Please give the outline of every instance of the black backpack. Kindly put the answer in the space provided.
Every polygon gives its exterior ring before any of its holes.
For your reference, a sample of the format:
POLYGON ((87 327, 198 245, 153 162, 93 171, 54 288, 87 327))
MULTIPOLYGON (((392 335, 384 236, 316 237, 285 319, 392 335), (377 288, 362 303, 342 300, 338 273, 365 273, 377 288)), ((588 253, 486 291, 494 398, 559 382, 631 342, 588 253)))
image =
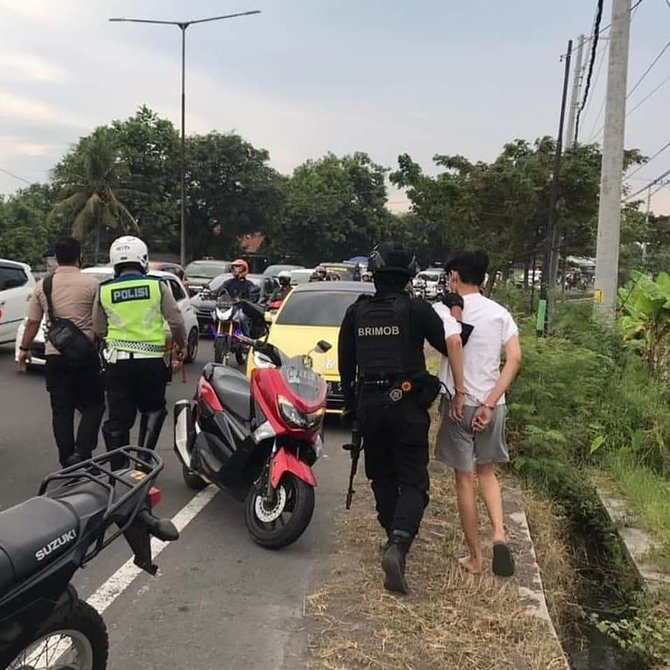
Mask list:
POLYGON ((94 344, 69 318, 55 317, 52 300, 53 276, 51 273, 43 281, 43 287, 48 307, 48 325, 46 338, 63 357, 74 364, 89 364, 96 360, 97 352, 94 344))

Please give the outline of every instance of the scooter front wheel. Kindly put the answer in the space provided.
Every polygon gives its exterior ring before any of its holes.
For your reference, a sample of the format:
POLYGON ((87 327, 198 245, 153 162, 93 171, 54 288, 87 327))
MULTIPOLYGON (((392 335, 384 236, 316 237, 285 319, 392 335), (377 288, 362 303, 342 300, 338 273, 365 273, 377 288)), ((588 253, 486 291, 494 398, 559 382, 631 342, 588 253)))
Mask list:
POLYGON ((216 337, 214 344, 214 359, 215 363, 219 364, 224 363, 228 350, 227 342, 225 337, 216 337))
POLYGON ((190 470, 186 465, 182 465, 182 475, 183 479, 186 484, 190 489, 198 491, 202 490, 208 486, 208 482, 207 482, 194 472, 190 470))
POLYGON ((267 500, 265 488, 252 486, 248 492, 245 504, 245 522, 251 534, 259 545, 271 549, 280 549, 296 541, 303 533, 309 524, 313 514, 315 502, 314 488, 291 473, 286 473, 276 491, 272 500, 267 500))

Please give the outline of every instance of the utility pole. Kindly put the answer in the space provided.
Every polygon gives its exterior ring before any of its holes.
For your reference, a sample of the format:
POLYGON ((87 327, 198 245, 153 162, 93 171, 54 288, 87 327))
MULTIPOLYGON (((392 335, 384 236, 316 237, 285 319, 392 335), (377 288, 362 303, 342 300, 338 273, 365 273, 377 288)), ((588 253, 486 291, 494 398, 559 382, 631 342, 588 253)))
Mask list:
POLYGON ((559 196, 559 184, 562 153, 562 141, 564 130, 572 50, 572 40, 569 40, 566 54, 559 123, 557 136, 551 187, 548 218, 546 228, 544 244, 544 253, 542 273, 542 281, 536 329, 538 335, 545 335, 552 332, 555 301, 555 292, 558 267, 558 250, 560 238, 557 216, 557 204, 559 196))
POLYGON ((566 133, 564 143, 565 147, 572 147, 577 143, 576 130, 576 123, 577 115, 581 102, 581 93, 583 78, 583 54, 585 41, 585 37, 583 34, 579 36, 576 54, 576 61, 574 65, 573 88, 572 86, 571 100, 566 133))
POLYGON ((609 322, 613 322, 616 316, 620 236, 622 179, 624 150, 627 78, 630 34, 631 0, 613 0, 610 39, 605 116, 598 223, 594 301, 600 314, 609 322))

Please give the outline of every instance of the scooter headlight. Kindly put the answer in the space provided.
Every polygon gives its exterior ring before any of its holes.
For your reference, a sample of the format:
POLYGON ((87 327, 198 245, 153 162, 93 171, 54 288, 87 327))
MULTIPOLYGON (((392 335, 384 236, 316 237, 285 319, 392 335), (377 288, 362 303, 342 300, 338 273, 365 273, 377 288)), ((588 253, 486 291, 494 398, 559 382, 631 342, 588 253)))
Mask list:
POLYGON ((322 408, 310 414, 306 414, 300 410, 284 396, 279 395, 277 399, 280 412, 287 424, 295 428, 299 428, 312 429, 319 425, 323 418, 325 412, 322 408))

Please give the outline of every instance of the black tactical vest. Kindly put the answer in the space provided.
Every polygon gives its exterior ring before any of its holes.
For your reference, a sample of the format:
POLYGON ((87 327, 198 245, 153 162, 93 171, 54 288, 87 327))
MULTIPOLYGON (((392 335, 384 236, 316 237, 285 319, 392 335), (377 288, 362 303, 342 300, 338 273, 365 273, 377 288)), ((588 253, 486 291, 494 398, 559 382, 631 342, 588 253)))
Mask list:
POLYGON ((356 355, 360 377, 397 379, 403 375, 419 371, 423 368, 422 345, 412 343, 410 335, 410 307, 411 299, 406 295, 395 294, 383 297, 375 297, 362 300, 356 305, 355 320, 356 355))

